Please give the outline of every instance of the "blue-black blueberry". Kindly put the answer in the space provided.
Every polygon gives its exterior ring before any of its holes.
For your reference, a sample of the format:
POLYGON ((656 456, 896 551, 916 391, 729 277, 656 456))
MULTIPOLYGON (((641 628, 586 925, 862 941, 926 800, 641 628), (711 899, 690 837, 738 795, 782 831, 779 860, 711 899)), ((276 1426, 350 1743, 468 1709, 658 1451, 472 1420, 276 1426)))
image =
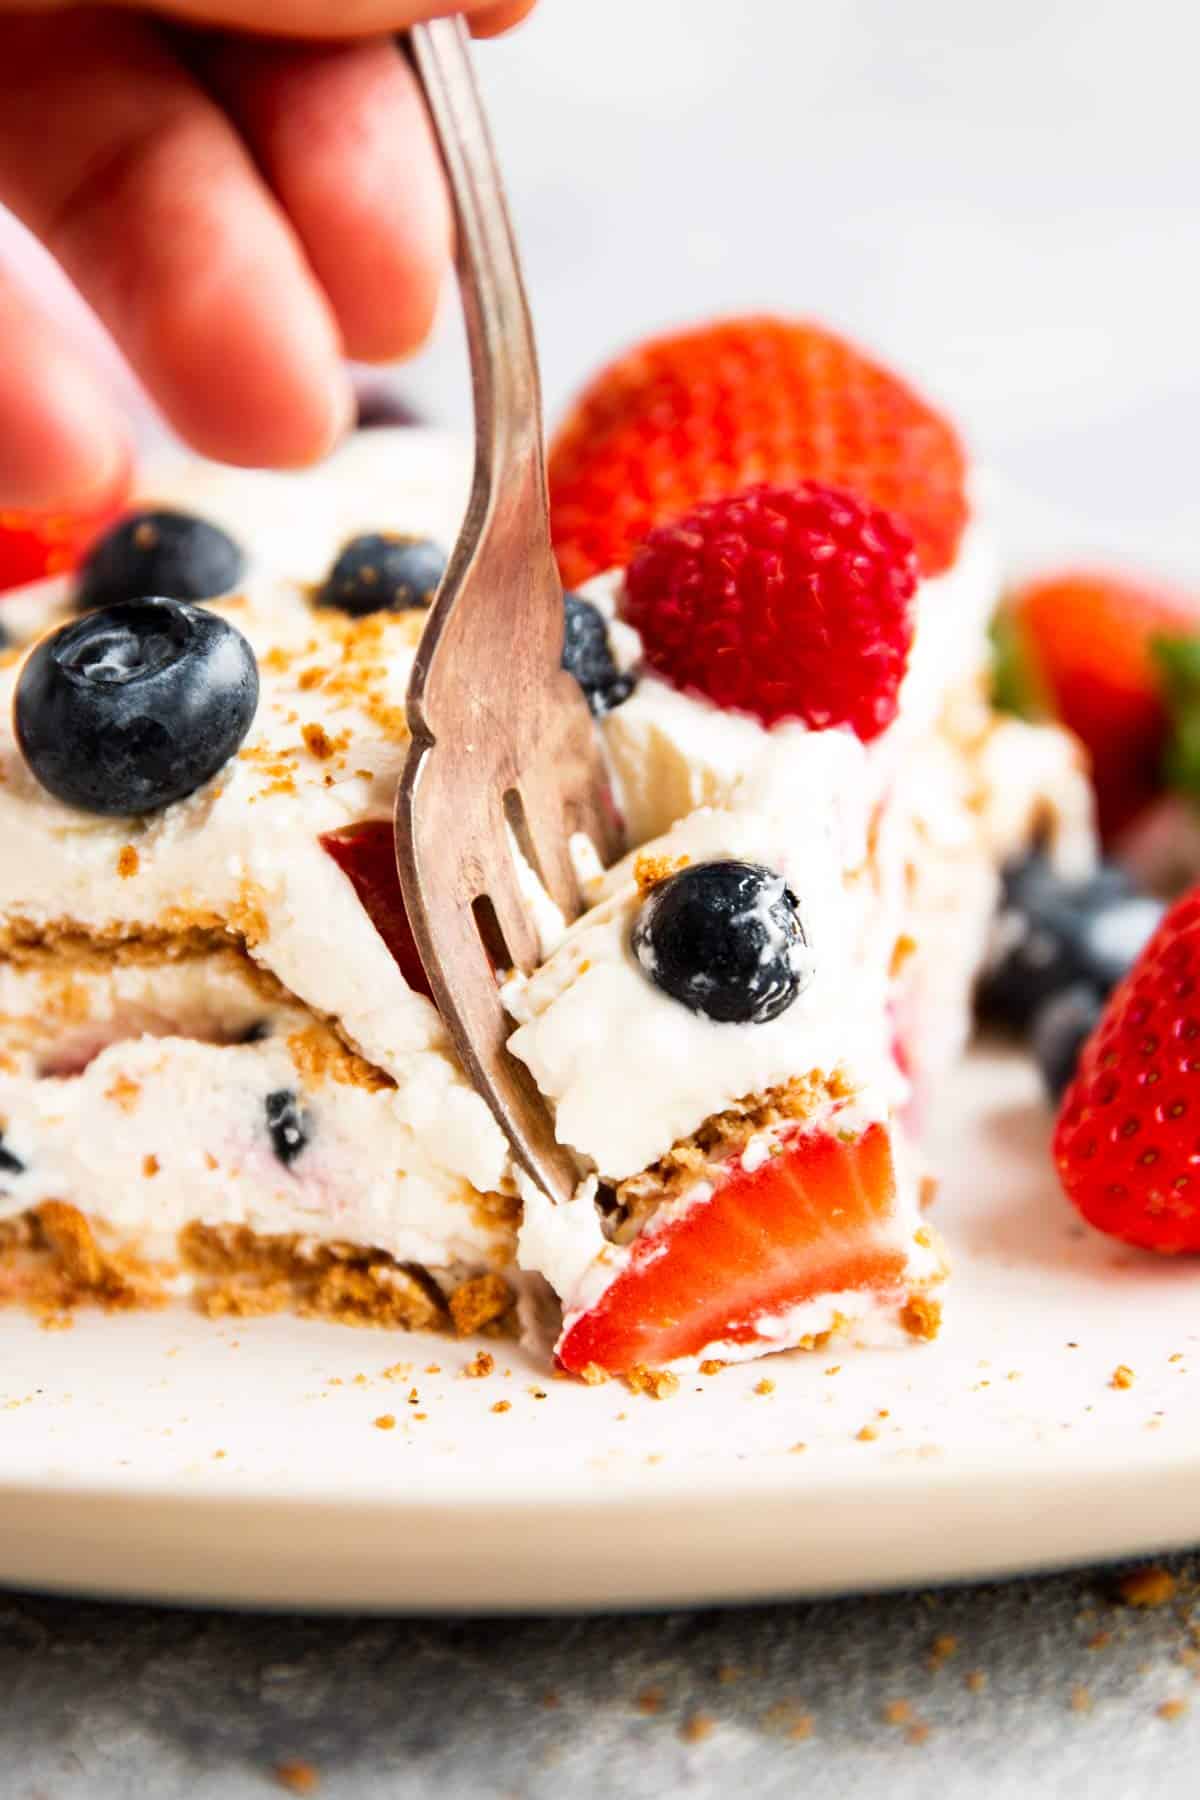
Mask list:
POLYGON ((283 1166, 290 1167, 310 1142, 311 1128, 309 1116, 300 1105, 296 1094, 290 1090, 284 1089, 272 1092, 265 1099, 265 1117, 274 1152, 283 1166))
POLYGON ((1024 1032, 1048 1000, 1082 982, 1104 998, 1131 967, 1163 915, 1163 903, 1139 891, 1128 871, 1107 862, 1083 879, 1065 879, 1038 850, 1005 870, 1002 902, 993 932, 991 951, 977 989, 977 1009, 984 1020, 1024 1032))
POLYGON ((40 784, 65 804, 92 813, 116 816, 151 814, 190 794, 215 775, 240 746, 255 716, 259 689, 257 664, 249 643, 228 621, 200 607, 166 597, 123 602, 87 613, 43 639, 30 654, 18 680, 15 702, 15 729, 25 761, 40 784))
POLYGON ((159 509, 138 511, 123 518, 99 539, 81 566, 76 583, 76 602, 80 610, 146 596, 162 596, 193 601, 210 599, 229 592, 240 582, 247 563, 243 551, 223 529, 207 520, 182 511, 159 509))
POLYGON ((431 602, 446 568, 446 552, 430 539, 386 533, 371 533, 357 536, 345 544, 316 595, 316 605, 358 617, 382 611, 402 611, 423 608, 431 602))
POLYGON ((780 875, 766 866, 735 860, 723 860, 687 866, 656 884, 644 900, 633 929, 632 946, 641 969, 658 987, 693 1011, 719 1022, 765 1023, 788 1009, 808 982, 811 968, 798 902, 780 875))
POLYGON ((629 698, 636 684, 634 676, 619 671, 613 657, 605 617, 593 603, 576 594, 566 593, 564 597, 565 627, 562 667, 573 675, 584 693, 594 717, 603 717, 629 698))

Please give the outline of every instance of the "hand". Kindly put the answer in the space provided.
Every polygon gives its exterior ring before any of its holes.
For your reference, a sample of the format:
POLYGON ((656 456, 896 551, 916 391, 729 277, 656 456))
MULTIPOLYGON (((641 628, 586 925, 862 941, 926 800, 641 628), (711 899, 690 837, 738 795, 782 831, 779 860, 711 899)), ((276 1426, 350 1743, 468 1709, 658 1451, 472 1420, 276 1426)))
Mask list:
MULTIPOLYGON (((429 330, 450 250, 450 215, 437 156, 414 75, 387 35, 438 12, 469 12, 477 34, 503 29, 530 11, 535 0, 163 0, 154 11, 0 2, 0 199, 48 248, 107 327, 167 419, 197 450, 236 463, 289 466, 318 459, 352 419, 352 395, 342 358, 387 361, 413 351, 429 330)), ((121 411, 86 357, 28 287, 0 268, 0 505, 37 507, 70 502, 105 490, 129 454, 121 411)))

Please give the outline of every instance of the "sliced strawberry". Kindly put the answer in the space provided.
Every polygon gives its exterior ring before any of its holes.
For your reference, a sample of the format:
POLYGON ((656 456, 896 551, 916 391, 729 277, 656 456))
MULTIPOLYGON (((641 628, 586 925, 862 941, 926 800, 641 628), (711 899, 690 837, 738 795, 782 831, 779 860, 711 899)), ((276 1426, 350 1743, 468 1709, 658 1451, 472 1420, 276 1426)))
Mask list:
POLYGON ((86 510, 44 512, 0 508, 0 590, 10 589, 74 568, 106 527, 121 513, 129 493, 129 475, 127 471, 112 490, 86 510))
POLYGON ((408 920, 396 865, 392 822, 387 820, 375 820, 321 835, 318 842, 350 880, 366 912, 388 948, 410 988, 432 999, 432 993, 408 920))
POLYGON ((828 1132, 796 1132, 780 1153, 749 1172, 739 1164, 711 1197, 697 1202, 672 1221, 635 1240, 629 1261, 592 1308, 570 1319, 557 1348, 558 1361, 574 1373, 592 1364, 616 1375, 640 1365, 658 1366, 698 1353, 719 1341, 753 1342, 761 1323, 821 1294, 894 1287, 903 1279, 904 1253, 882 1242, 879 1228, 891 1218, 895 1195, 895 1171, 887 1128, 875 1123, 858 1139, 843 1139, 828 1132))

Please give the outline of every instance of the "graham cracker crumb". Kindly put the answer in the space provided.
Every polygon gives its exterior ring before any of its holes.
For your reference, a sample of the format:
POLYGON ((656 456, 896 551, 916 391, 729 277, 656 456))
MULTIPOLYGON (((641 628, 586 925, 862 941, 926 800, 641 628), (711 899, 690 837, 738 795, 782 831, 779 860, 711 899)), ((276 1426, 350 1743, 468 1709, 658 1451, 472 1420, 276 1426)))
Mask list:
POLYGON ((776 1384, 773 1380, 763 1377, 755 1386, 753 1390, 754 1394, 764 1397, 774 1393, 776 1384))
POLYGON ((507 1283, 498 1274, 490 1273, 465 1281, 451 1294, 449 1308, 454 1327, 460 1336, 469 1336, 503 1319, 514 1307, 514 1296, 507 1283))
POLYGON ((1114 1370, 1109 1384, 1112 1389, 1125 1390, 1133 1386, 1135 1379, 1134 1371, 1128 1365, 1120 1364, 1114 1370))
POLYGON ((856 1435, 858 1441, 868 1442, 877 1440, 879 1436, 879 1432, 877 1427, 871 1424, 865 1424, 856 1435))
POLYGON ((712 1715, 702 1712, 698 1712, 691 1715, 681 1727, 679 1735, 684 1742, 691 1743, 703 1742, 711 1736, 716 1726, 716 1720, 712 1715))
POLYGON ((634 879, 640 895, 644 897, 656 886, 689 864, 690 858, 686 855, 672 856, 641 854, 634 860, 634 879))
POLYGON ((907 1729, 905 1735, 905 1742, 915 1746, 919 1746, 925 1743, 930 1736, 931 1728, 923 1722, 916 1722, 907 1729))
POLYGON ((316 1793, 320 1785, 320 1774, 316 1766, 307 1761, 292 1759, 276 1765, 273 1773, 277 1784, 293 1794, 308 1795, 316 1793))
POLYGON ((462 1372, 464 1377, 471 1379, 480 1379, 488 1377, 494 1372, 495 1364, 493 1356, 488 1351, 480 1350, 464 1368, 462 1372))
POLYGON ((128 1114, 136 1110, 140 1100, 142 1091, 140 1084, 123 1074, 118 1074, 103 1097, 116 1105, 124 1112, 128 1114))
POLYGON ((605 1384, 609 1378, 608 1373, 598 1364, 592 1362, 583 1366, 579 1373, 579 1377, 586 1385, 595 1386, 605 1384))
POLYGON ((679 1391, 680 1384, 678 1376, 667 1370, 652 1370, 641 1364, 634 1366, 625 1377, 627 1387, 633 1394, 644 1394, 658 1400, 672 1396, 679 1391))
POLYGON ((894 1725, 905 1725, 911 1722, 913 1716, 911 1705, 907 1700, 896 1700, 887 1703, 883 1710, 883 1716, 886 1723, 894 1725))
POLYGON ((985 1690, 988 1678, 986 1672, 980 1669, 975 1669, 967 1672, 964 1678, 964 1684, 969 1691, 975 1694, 979 1694, 985 1690))
POLYGON ((920 1293, 911 1295, 900 1313, 900 1324, 912 1337, 930 1342, 938 1336, 942 1320, 942 1310, 941 1301, 920 1293))
POLYGON ((126 844, 119 850, 117 860, 117 872, 119 877, 123 879, 129 879, 137 875, 140 865, 140 858, 137 850, 132 844, 126 844))
POLYGON ((719 1374, 727 1365, 719 1359, 706 1359, 699 1364, 699 1372, 703 1375, 710 1377, 719 1374))
POLYGON ((1084 1684, 1074 1684, 1071 1689, 1070 1702, 1071 1710, 1077 1713, 1085 1713, 1090 1711, 1093 1703, 1090 1690, 1084 1684))
POLYGON ((1189 1702, 1183 1698, 1169 1698, 1160 1703, 1156 1710, 1159 1718, 1168 1721, 1174 1721, 1185 1715, 1189 1709, 1189 1702))
POLYGON ((959 1647, 957 1638, 951 1634, 940 1634, 935 1638, 931 1647, 930 1656, 931 1665, 935 1668, 940 1667, 942 1663, 954 1656, 957 1652, 959 1647))
POLYGON ((382 1431, 390 1431, 394 1429, 396 1424, 395 1414, 385 1413, 376 1417, 373 1422, 374 1427, 382 1431))
POLYGON ((499 1400, 493 1404, 490 1410, 495 1414, 503 1414, 511 1410, 511 1402, 504 1400, 499 1400))
POLYGON ((798 1716, 788 1728, 787 1736, 794 1741, 806 1741, 812 1736, 814 1724, 811 1714, 803 1713, 798 1716))
POLYGON ((335 753, 335 746, 323 727, 318 723, 313 722, 303 725, 301 732, 303 741, 310 754, 317 760, 329 760, 335 753))
POLYGON ((656 1685, 652 1685, 641 1691, 636 1697, 636 1703, 638 1710, 646 1714, 656 1714, 662 1710, 665 1704, 666 1696, 663 1687, 656 1685))
POLYGON ((144 1177, 151 1178, 159 1174, 161 1166, 157 1156, 148 1153, 143 1159, 142 1170, 144 1177))
POLYGON ((1125 1604, 1138 1609, 1155 1609, 1167 1603, 1176 1595, 1177 1585, 1175 1577, 1167 1570, 1158 1565, 1150 1565, 1127 1573, 1119 1582, 1120 1595, 1125 1604))

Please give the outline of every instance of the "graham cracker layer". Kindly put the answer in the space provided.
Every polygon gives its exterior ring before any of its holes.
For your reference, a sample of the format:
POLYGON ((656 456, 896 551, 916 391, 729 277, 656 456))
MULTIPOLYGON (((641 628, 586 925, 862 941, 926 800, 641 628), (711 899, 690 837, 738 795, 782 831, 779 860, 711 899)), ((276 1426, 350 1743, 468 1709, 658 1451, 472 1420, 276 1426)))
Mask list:
POLYGON ((505 1335, 513 1323, 514 1293, 497 1273, 476 1274, 449 1282, 417 1264, 402 1263, 379 1249, 347 1243, 323 1243, 294 1234, 268 1235, 233 1226, 212 1227, 195 1220, 178 1234, 175 1256, 148 1257, 73 1206, 51 1201, 0 1225, 0 1304, 21 1304, 38 1314, 49 1328, 67 1322, 78 1307, 95 1306, 111 1311, 161 1307, 182 1288, 209 1318, 248 1317, 284 1312, 360 1326, 448 1331, 456 1335, 505 1335))

